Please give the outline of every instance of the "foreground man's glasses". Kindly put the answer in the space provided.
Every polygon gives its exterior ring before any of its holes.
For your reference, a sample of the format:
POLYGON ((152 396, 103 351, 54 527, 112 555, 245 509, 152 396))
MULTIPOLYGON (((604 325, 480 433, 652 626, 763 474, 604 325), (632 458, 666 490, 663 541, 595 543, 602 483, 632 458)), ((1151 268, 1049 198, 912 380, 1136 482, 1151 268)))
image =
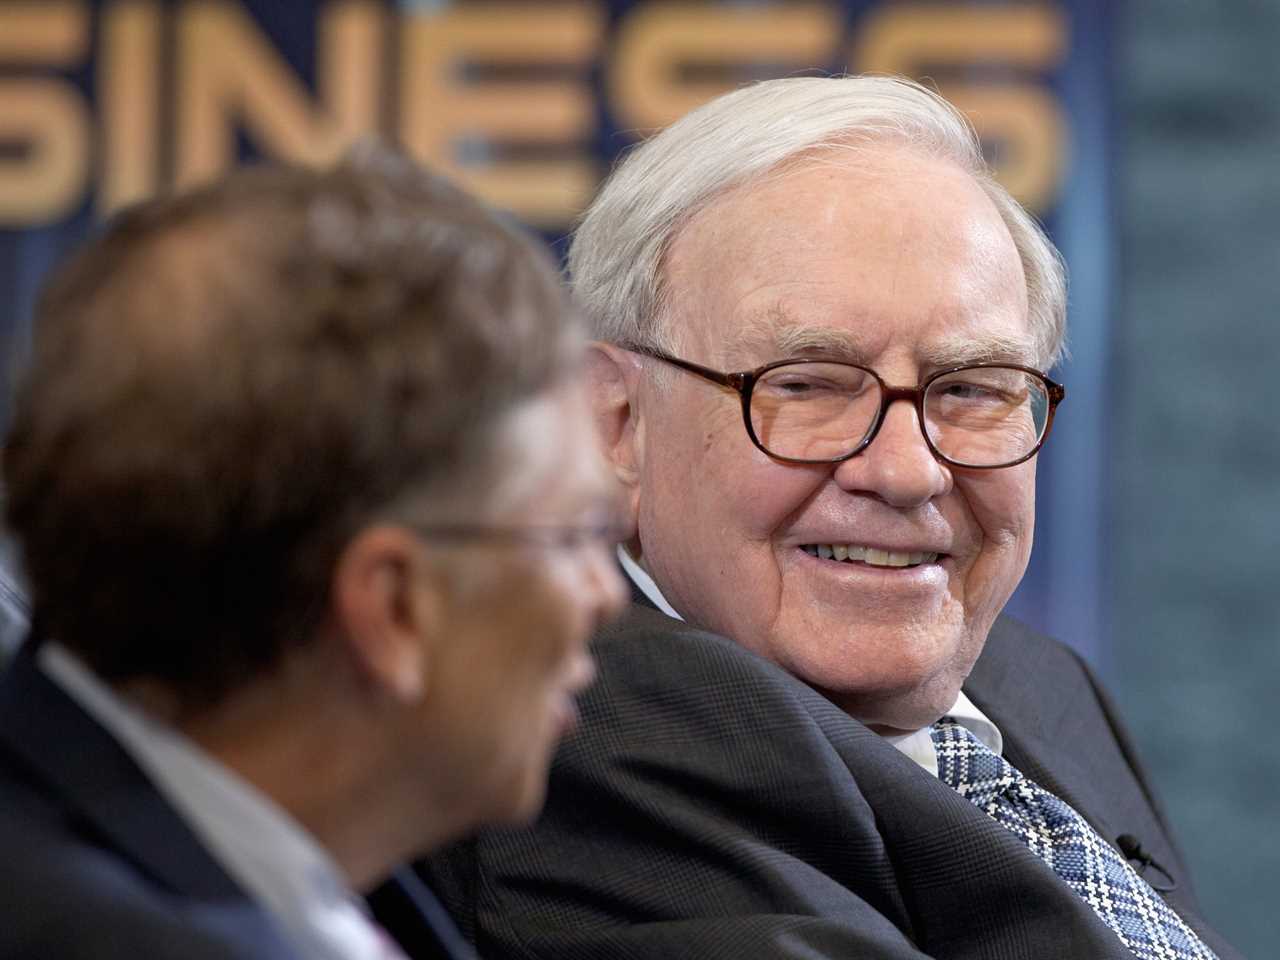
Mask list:
POLYGON ((579 550, 595 546, 611 550, 629 537, 626 528, 620 521, 609 520, 600 522, 569 525, 492 526, 475 524, 411 524, 409 528, 433 542, 448 543, 484 542, 488 543, 526 545, 556 549, 579 550))
POLYGON ((794 359, 773 362, 749 371, 724 373, 648 348, 628 347, 631 351, 668 363, 740 393, 746 433, 760 450, 777 460, 795 463, 837 463, 857 455, 872 442, 883 423, 891 402, 908 399, 915 407, 926 443, 939 462, 970 469, 992 469, 1016 465, 1032 457, 1047 439, 1057 405, 1065 398, 1065 388, 1032 368, 1009 364, 978 364, 937 371, 915 387, 888 386, 875 371, 854 364, 814 359, 794 359))

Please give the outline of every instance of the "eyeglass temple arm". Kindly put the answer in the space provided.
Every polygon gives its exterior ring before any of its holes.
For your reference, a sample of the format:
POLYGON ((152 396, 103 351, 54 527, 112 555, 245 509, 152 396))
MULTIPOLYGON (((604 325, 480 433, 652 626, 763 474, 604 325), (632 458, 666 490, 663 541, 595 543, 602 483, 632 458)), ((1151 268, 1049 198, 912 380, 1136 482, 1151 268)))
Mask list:
POLYGON ((673 356, 655 348, 647 347, 627 347, 633 352, 668 363, 715 383, 741 392, 743 388, 745 379, 742 373, 725 373, 673 356))

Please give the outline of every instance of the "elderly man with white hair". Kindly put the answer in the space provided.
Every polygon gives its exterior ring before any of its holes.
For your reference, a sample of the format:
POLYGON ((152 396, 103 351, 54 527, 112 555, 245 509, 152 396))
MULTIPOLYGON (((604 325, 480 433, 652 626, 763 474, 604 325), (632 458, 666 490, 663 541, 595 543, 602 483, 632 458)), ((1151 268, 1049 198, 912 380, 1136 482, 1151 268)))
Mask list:
POLYGON ((595 639, 601 679, 584 704, 584 735, 562 748, 553 770, 546 815, 533 830, 489 833, 425 867, 483 954, 543 958, 857 958, 1003 960, 1238 957, 1204 921, 1169 828, 1104 692, 1076 654, 1000 614, 1025 571, 1032 546, 1036 457, 1066 391, 1046 375, 1063 350, 1066 294, 1062 261, 1035 222, 990 175, 971 129, 953 107, 918 84, 886 78, 800 79, 756 84, 701 107, 636 150, 606 184, 577 232, 569 260, 574 288, 598 336, 592 363, 596 422, 636 526, 619 559, 634 585, 631 612, 595 639))

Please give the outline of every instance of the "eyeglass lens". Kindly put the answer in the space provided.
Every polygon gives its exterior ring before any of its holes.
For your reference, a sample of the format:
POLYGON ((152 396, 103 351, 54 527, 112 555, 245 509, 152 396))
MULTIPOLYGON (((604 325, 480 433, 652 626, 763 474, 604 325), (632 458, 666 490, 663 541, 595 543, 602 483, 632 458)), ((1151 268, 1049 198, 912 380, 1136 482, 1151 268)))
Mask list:
MULTIPOLYGON (((755 382, 750 401, 750 418, 755 435, 764 449, 775 456, 798 460, 828 461, 844 457, 859 448, 874 427, 882 402, 882 385, 870 372, 848 364, 820 363, 785 364, 768 370, 755 382)), ((948 373, 928 383, 924 397, 924 430, 932 446, 946 459, 969 466, 997 466, 1017 461, 1033 450, 1045 431, 1050 403, 1045 382, 1032 374, 1009 367, 974 367, 948 373)))

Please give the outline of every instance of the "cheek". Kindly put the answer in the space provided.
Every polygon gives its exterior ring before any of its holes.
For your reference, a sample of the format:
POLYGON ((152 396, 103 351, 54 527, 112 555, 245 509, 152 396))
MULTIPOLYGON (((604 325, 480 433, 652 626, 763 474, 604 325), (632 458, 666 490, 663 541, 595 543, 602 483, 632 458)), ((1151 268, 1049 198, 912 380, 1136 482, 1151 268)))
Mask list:
POLYGON ((588 571, 580 558, 570 553, 549 555, 546 559, 546 566, 541 571, 535 598, 536 613, 546 634, 546 644, 543 656, 545 663, 554 668, 585 645, 591 629, 591 589, 585 580, 588 571))
POLYGON ((687 416, 669 416, 652 435, 661 438, 659 447, 649 451, 642 483, 642 514, 651 530, 656 529, 660 538, 682 540, 694 552, 716 551, 769 541, 775 530, 806 504, 829 471, 776 463, 756 448, 745 431, 739 406, 729 398, 718 398, 723 402, 695 409, 687 416))
POLYGON ((969 585, 970 589, 993 595, 1001 606, 1018 584, 1029 560, 1034 534, 1035 500, 1035 475, 1033 462, 1015 467, 972 476, 957 481, 981 539, 981 546, 975 565, 976 582, 969 585))
POLYGON ((563 670, 563 663, 571 653, 575 639, 585 633, 585 619, 574 600, 576 587, 559 568, 564 562, 553 554, 522 565, 466 597, 466 604, 474 613, 474 621, 468 633, 465 654, 474 685, 483 689, 484 707, 498 708, 503 703, 536 699, 563 670))
POLYGON ((776 531, 809 501, 821 480, 763 458, 752 448, 751 453, 717 447, 695 460, 672 460, 641 497, 641 542, 650 571, 678 592, 683 586, 699 584, 696 591, 719 588, 708 582, 709 578, 733 580, 723 588, 735 591, 737 604, 742 602, 741 579, 748 578, 763 587, 777 571, 772 541, 776 531))
POLYGON ((547 556, 545 568, 535 572, 513 593, 494 601, 506 608, 510 615, 504 629, 512 640, 511 659, 520 679, 526 680, 528 686, 545 685, 549 677, 559 673, 578 642, 583 640, 587 627, 584 606, 578 602, 582 587, 572 579, 576 571, 559 569, 572 566, 561 557, 547 556), (522 595, 523 599, 517 602, 513 597, 522 595))
POLYGON ((681 463, 673 459, 656 488, 656 495, 642 497, 641 542, 647 566, 668 599, 691 621, 702 627, 734 638, 754 649, 751 639, 767 636, 780 611, 784 583, 774 542, 775 534, 809 503, 824 481, 825 471, 778 464, 757 451, 743 434, 743 445, 713 444, 703 457, 681 463))

